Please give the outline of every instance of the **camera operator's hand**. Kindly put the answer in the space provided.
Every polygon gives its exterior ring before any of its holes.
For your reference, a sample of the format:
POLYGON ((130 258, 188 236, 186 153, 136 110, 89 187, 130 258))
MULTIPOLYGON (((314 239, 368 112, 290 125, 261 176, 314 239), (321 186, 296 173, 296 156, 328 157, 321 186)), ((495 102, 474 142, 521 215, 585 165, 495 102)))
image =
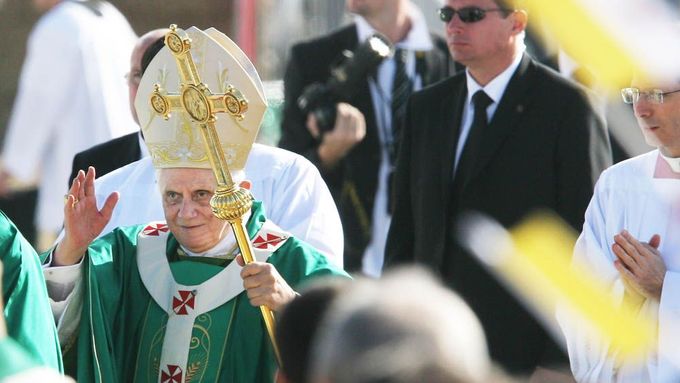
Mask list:
MULTIPOLYGON (((366 132, 366 125, 364 116, 358 109, 347 103, 339 103, 337 106, 337 115, 333 129, 323 135, 321 144, 318 149, 318 154, 324 168, 329 169, 334 168, 341 159, 358 143, 364 139, 366 132)), ((307 126, 313 137, 318 138, 320 133, 315 117, 309 113, 307 120, 307 126)))

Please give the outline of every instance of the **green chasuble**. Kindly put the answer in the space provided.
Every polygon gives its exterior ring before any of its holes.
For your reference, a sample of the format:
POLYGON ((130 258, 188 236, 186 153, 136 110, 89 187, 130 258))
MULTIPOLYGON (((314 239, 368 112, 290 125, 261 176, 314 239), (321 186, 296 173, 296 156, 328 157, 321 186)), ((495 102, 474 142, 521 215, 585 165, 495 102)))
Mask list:
POLYGON ((2 290, 4 302, 4 313, 7 325, 8 335, 22 346, 31 357, 38 363, 62 372, 61 355, 54 321, 48 298, 43 274, 40 261, 36 252, 18 231, 14 224, 6 217, 4 213, 0 212, 0 259, 3 263, 2 290))
POLYGON ((73 380, 67 379, 59 372, 38 362, 30 355, 26 352, 22 346, 9 337, 0 339, 0 382, 25 383, 61 382, 62 383, 70 382, 73 380))
POLYGON ((25 371, 38 367, 39 365, 23 348, 10 338, 7 337, 0 340, 0 363, 0 381, 25 371))
MULTIPOLYGON (((224 266, 177 257, 178 244, 165 225, 157 223, 118 229, 94 242, 88 250, 84 272, 85 290, 82 296, 82 314, 77 342, 78 364, 77 380, 84 382, 162 382, 174 383, 199 382, 272 382, 276 367, 273 351, 258 307, 251 306, 242 286, 239 267, 235 263, 224 266), (189 326, 182 325, 188 319, 189 326)), ((310 246, 287 235, 268 231, 272 224, 267 222, 260 203, 255 203, 246 227, 258 259, 267 251, 268 260, 292 287, 296 288, 307 279, 322 275, 348 276, 310 246)))

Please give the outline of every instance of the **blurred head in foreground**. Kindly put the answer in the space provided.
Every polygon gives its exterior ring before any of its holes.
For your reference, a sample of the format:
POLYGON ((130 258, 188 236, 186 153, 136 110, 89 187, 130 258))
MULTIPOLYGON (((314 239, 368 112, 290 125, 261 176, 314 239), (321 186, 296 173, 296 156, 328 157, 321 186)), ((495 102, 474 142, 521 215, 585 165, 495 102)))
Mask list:
POLYGON ((482 328, 478 320, 466 303, 454 293, 441 286, 425 271, 418 269, 398 269, 379 280, 359 281, 337 298, 322 323, 315 342, 311 372, 312 381, 321 383, 418 382, 488 382, 491 376, 491 365, 482 328))
POLYGON ((350 280, 336 278, 326 278, 312 283, 299 293, 302 293, 285 307, 278 315, 276 336, 278 345, 281 353, 282 363, 277 375, 277 383, 304 383, 309 381, 309 367, 311 356, 311 348, 319 326, 329 308, 336 299, 349 287, 350 280))

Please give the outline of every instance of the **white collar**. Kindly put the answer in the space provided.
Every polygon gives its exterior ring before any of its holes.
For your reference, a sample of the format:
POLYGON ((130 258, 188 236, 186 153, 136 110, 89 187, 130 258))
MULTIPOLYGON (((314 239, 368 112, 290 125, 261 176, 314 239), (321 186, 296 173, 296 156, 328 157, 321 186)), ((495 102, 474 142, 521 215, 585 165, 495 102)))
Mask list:
POLYGON ((473 95, 479 90, 483 90, 493 101, 494 103, 498 103, 502 97, 509 82, 516 70, 519 66, 524 54, 522 50, 515 58, 511 64, 502 72, 493 79, 485 86, 483 87, 474 80, 466 68, 467 90, 467 103, 469 104, 473 95))
POLYGON ((680 157, 676 158, 668 157, 663 154, 662 154, 660 150, 659 153, 664 160, 668 163, 674 173, 680 173, 680 157))
MULTIPOLYGON (((433 49, 433 45, 424 16, 420 10, 410 2, 408 2, 408 13, 411 23, 411 27, 408 33, 404 39, 398 42, 394 43, 395 47, 403 48, 408 50, 419 51, 428 51, 433 49)), ((357 29, 358 38, 360 42, 364 41, 374 33, 375 29, 362 16, 354 14, 354 19, 357 29)))

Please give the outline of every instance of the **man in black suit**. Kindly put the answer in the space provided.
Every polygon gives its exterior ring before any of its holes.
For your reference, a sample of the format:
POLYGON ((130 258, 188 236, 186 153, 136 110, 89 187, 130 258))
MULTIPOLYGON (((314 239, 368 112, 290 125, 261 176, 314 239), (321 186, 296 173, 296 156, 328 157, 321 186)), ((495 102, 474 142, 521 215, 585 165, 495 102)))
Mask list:
MULTIPOLYGON (((94 166, 99 177, 128 164, 139 160, 142 156, 142 150, 147 150, 142 142, 141 130, 105 142, 78 153, 74 156, 71 175, 67 182, 69 186, 80 170, 87 171, 89 166, 94 166)), ((163 40, 167 29, 157 29, 149 32, 140 37, 133 50, 130 61, 130 71, 127 75, 129 94, 130 109, 135 122, 139 123, 134 103, 139 83, 146 68, 164 44, 163 40)))
POLYGON ((320 38, 293 46, 284 79, 285 100, 280 147, 305 155, 318 167, 332 192, 342 220, 345 240, 344 264, 348 271, 362 270, 367 274, 379 275, 382 267, 384 248, 390 216, 388 212, 388 185, 396 157, 396 143, 394 138, 392 121, 401 119, 408 95, 413 90, 435 82, 451 74, 454 66, 447 53, 444 40, 429 33, 422 14, 409 0, 347 0, 348 10, 356 15, 354 23, 320 38), (387 59, 380 65, 374 75, 362 82, 351 100, 338 104, 335 124, 329 132, 320 132, 313 114, 306 115, 297 105, 297 100, 307 86, 314 83, 324 83, 330 78, 332 68, 342 57, 343 50, 353 51, 374 31, 380 32, 396 45, 397 51, 393 58, 387 59))
POLYGON ((602 117, 595 112, 583 88, 535 61, 524 53, 523 37, 528 13, 500 0, 448 0, 440 12, 441 19, 446 22, 447 42, 453 59, 467 66, 467 71, 413 95, 409 101, 395 176, 395 208, 388 238, 386 261, 387 267, 406 262, 422 263, 437 271, 446 282, 466 299, 483 323, 492 357, 508 370, 515 373, 532 373, 537 366, 550 366, 567 360, 537 322, 480 264, 457 244, 455 229, 460 213, 472 210, 487 214, 506 226, 511 226, 532 210, 542 208, 554 210, 578 231, 582 227, 586 207, 600 172, 611 163, 610 145, 602 117))

